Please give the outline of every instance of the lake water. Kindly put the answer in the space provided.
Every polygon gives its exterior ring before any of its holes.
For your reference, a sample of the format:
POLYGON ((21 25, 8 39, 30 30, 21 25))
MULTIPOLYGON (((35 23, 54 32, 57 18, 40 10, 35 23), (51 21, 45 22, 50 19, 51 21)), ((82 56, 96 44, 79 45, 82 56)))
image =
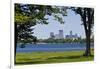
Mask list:
MULTIPOLYGON (((49 52, 52 51, 71 51, 75 50, 73 51, 85 50, 86 46, 85 44, 75 43, 69 44, 71 43, 66 43, 62 44, 64 43, 60 43, 58 44, 27 44, 26 43, 25 48, 21 48, 19 43, 18 45, 17 43, 17 50, 15 51, 20 52, 36 52, 49 51, 49 52)), ((93 47, 93 45, 90 46, 93 47)))

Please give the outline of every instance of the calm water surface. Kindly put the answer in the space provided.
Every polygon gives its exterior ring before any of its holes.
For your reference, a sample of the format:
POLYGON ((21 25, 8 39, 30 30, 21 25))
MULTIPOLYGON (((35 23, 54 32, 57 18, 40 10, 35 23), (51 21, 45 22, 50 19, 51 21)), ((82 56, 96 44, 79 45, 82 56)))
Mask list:
MULTIPOLYGON (((25 48, 21 48, 19 43, 18 45, 17 43, 17 52, 36 52, 47 51, 51 52, 52 51, 71 51, 75 50, 73 51, 85 50, 86 46, 85 44, 75 43, 69 44, 71 43, 61 43, 57 44, 27 44, 26 43, 25 48)), ((93 47, 93 45, 90 46, 93 47)))

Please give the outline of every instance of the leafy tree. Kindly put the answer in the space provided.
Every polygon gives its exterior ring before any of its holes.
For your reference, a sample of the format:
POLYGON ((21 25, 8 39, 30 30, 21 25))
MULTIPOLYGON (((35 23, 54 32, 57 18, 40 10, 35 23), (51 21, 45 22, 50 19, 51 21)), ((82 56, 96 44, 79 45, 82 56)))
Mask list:
POLYGON ((80 15, 81 17, 81 19, 83 23, 82 24, 84 27, 86 38, 86 50, 84 54, 84 56, 90 56, 91 55, 90 48, 90 39, 92 30, 94 23, 94 9, 92 8, 83 8, 80 7, 76 8, 72 8, 73 11, 75 11, 75 13, 80 15))
POLYGON ((34 28, 31 28, 37 24, 48 24, 47 20, 49 19, 44 17, 47 15, 52 16, 54 16, 55 20, 57 20, 61 23, 65 23, 64 22, 60 16, 59 17, 59 13, 62 13, 63 16, 66 16, 66 12, 65 14, 64 11, 62 11, 60 7, 52 6, 37 5, 27 4, 15 4, 15 58, 16 56, 16 43, 19 42, 24 43, 28 43, 32 42, 36 43, 37 39, 36 37, 31 34, 35 33, 33 32, 34 28))
POLYGON ((61 8, 54 6, 49 6, 39 5, 25 4, 15 4, 15 28, 17 32, 15 33, 17 34, 16 37, 17 41, 24 40, 25 38, 25 40, 30 38, 31 37, 33 36, 29 35, 34 33, 32 32, 33 30, 31 27, 35 26, 37 24, 48 24, 47 20, 49 19, 44 17, 47 15, 56 17, 55 18, 56 21, 57 19, 60 23, 64 23, 64 22, 60 16, 57 14, 62 13, 64 16, 65 14, 66 13, 62 12, 61 8), (26 34, 27 36, 28 37, 25 36, 26 34))

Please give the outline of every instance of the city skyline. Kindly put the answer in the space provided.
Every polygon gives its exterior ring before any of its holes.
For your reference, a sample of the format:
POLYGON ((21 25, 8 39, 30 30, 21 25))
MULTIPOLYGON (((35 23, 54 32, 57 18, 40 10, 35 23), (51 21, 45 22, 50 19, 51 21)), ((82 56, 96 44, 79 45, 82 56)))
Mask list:
POLYGON ((55 37, 55 39, 63 39, 64 38, 64 34, 63 30, 59 30, 59 33, 54 35, 55 37))
POLYGON ((82 24, 81 17, 80 16, 75 14, 75 12, 71 10, 67 10, 67 12, 68 12, 66 17, 63 17, 63 18, 65 22, 64 24, 60 24, 59 22, 54 20, 55 19, 51 16, 45 16, 50 19, 48 19, 49 24, 45 25, 41 24, 43 25, 39 24, 37 24, 37 25, 33 27, 36 29, 33 30, 34 34, 32 35, 37 36, 38 39, 45 39, 49 38, 50 31, 51 32, 53 32, 57 34, 59 32, 57 31, 61 29, 62 30, 63 30, 65 36, 68 32, 69 33, 70 30, 72 30, 74 34, 77 33, 78 34, 83 38, 85 38, 85 33, 83 25, 80 24, 82 24))
POLYGON ((48 38, 57 39, 63 39, 67 38, 70 39, 74 39, 81 38, 81 36, 76 33, 74 35, 72 30, 70 31, 68 32, 70 33, 65 33, 67 34, 63 35, 64 33, 63 30, 57 30, 60 32, 57 34, 53 33, 55 32, 50 32, 50 37, 48 38))

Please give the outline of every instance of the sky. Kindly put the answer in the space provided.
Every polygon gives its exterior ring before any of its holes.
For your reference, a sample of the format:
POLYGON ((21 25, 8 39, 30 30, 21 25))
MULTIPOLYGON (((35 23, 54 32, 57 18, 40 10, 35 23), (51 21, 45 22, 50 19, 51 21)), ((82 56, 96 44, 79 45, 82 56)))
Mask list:
POLYGON ((79 37, 80 35, 83 39, 85 37, 85 33, 83 25, 81 25, 82 23, 80 15, 74 13, 76 12, 69 10, 67 10, 67 16, 63 17, 63 18, 65 22, 64 24, 60 24, 58 21, 54 20, 55 19, 51 16, 46 16, 50 19, 48 19, 49 24, 46 25, 42 24, 38 24, 35 26, 33 27, 36 28, 32 31, 34 31, 34 34, 32 35, 37 36, 38 39, 45 39, 50 37, 50 32, 54 32, 54 34, 58 34, 59 32, 59 30, 63 30, 64 33, 64 38, 65 36, 65 35, 69 35, 69 32, 72 31, 73 31, 73 34, 76 34, 77 33, 79 37))

